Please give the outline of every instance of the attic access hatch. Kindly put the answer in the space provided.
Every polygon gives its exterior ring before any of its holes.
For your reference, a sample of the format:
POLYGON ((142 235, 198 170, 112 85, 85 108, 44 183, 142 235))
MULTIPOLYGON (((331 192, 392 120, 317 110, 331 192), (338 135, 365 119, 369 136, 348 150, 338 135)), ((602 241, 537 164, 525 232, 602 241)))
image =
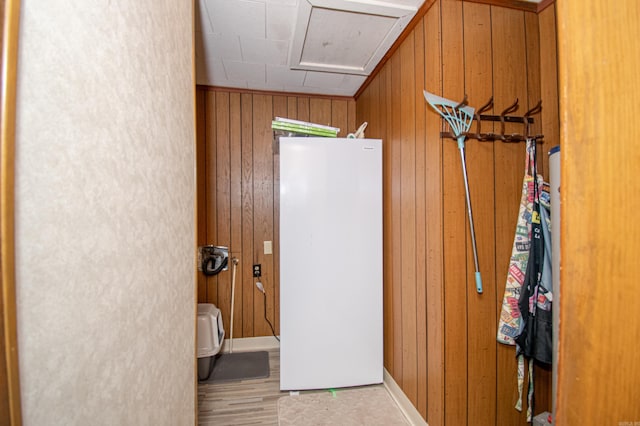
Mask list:
POLYGON ((293 69, 364 75, 369 75, 416 13, 423 0, 405 0, 390 2, 371 0, 299 0, 297 18, 289 58, 289 65, 293 69))

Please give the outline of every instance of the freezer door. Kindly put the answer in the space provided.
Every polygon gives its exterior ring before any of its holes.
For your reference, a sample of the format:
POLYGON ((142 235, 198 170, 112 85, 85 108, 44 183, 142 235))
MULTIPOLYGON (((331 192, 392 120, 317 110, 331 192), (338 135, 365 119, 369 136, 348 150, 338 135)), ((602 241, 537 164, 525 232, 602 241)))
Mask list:
POLYGON ((314 138, 280 138, 280 284, 281 374, 281 390, 316 389, 355 386, 383 382, 382 249, 382 140, 314 138))

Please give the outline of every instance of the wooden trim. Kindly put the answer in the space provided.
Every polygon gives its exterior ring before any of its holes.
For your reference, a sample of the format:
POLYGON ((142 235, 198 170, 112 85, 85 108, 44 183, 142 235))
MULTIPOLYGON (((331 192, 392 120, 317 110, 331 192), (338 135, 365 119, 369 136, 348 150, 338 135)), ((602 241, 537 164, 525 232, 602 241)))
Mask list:
MULTIPOLYGON (((468 419, 473 419, 470 423, 486 425, 511 424, 507 421, 503 422, 497 411, 497 376, 494 372, 497 361, 496 322, 497 287, 496 282, 496 250, 495 235, 501 232, 496 227, 495 215, 495 144, 468 143, 466 149, 470 196, 472 201, 479 265, 483 280, 483 295, 476 292, 473 256, 469 253, 473 245, 467 242, 467 287, 466 291, 467 303, 467 395, 468 419)), ((464 3, 462 29, 464 36, 463 44, 464 76, 464 91, 469 94, 469 105, 480 105, 492 96, 494 87, 492 42, 491 7, 477 3, 464 3)), ((491 131, 492 125, 488 125, 486 130, 491 131)))
POLYGON ((555 0, 542 0, 537 6, 537 12, 538 14, 544 10, 548 7, 555 4, 555 0))
MULTIPOLYGON (((204 94, 199 94, 196 84, 195 34, 195 0, 191 0, 192 39, 191 56, 193 94, 193 135, 195 180, 194 193, 194 243, 195 241, 194 253, 197 253, 197 248, 199 245, 199 235, 201 231, 199 219, 200 215, 200 208, 202 203, 199 199, 199 195, 201 191, 200 177, 203 170, 200 169, 198 161, 204 156, 200 155, 200 129, 204 129, 204 123, 197 119, 200 111, 199 106, 200 102, 204 103, 204 94)), ((193 308, 193 325, 195 332, 193 342, 194 353, 198 353, 197 331, 198 329, 198 310, 199 292, 200 288, 199 281, 200 276, 197 263, 198 256, 194 254, 193 276, 194 274, 193 285, 194 283, 193 294, 194 299, 193 308)), ((198 425, 199 410, 198 397, 198 360, 197 357, 193 360, 193 375, 194 379, 193 384, 194 402, 194 426, 198 425)))
POLYGON ((414 69, 412 74, 414 91, 413 99, 415 114, 415 194, 415 221, 416 237, 415 250, 416 270, 415 280, 416 302, 417 386, 417 409, 423 418, 427 419, 427 405, 428 401, 427 390, 428 371, 427 314, 427 213, 426 215, 428 201, 426 195, 427 176, 426 153, 426 125, 425 116, 427 105, 419 90, 425 88, 425 55, 424 17, 414 31, 414 69))
MULTIPOLYGON (((467 425, 473 422, 468 418, 469 410, 467 399, 468 383, 468 353, 469 333, 467 320, 468 312, 467 279, 466 261, 467 255, 467 234, 465 188, 461 178, 462 174, 460 154, 455 143, 443 143, 441 160, 443 193, 440 203, 445 213, 443 217, 443 242, 444 318, 444 425, 467 425)), ((450 99, 463 99, 465 91, 464 68, 464 37, 463 22, 464 16, 463 1, 441 1, 441 32, 441 55, 442 97, 450 99)))
MULTIPOLYGON (((266 350, 280 350, 280 342, 275 337, 270 335, 270 336, 247 337, 241 338, 233 338, 233 349, 237 352, 244 352, 266 350)), ((220 353, 230 353, 231 346, 230 343, 230 339, 226 338, 224 339, 220 353)))
POLYGON ((237 93, 246 94, 254 94, 272 96, 285 96, 308 97, 323 99, 355 101, 355 97, 343 96, 339 96, 316 94, 289 92, 266 91, 262 90, 238 88, 223 87, 219 86, 197 85, 197 89, 200 90, 219 92, 237 93))
POLYGON ((488 4, 489 5, 502 7, 536 13, 538 8, 537 4, 532 2, 516 0, 464 0, 465 2, 474 3, 488 4))
POLYGON ((15 249, 14 221, 15 144, 16 96, 16 87, 20 4, 20 0, 9 0, 3 3, 2 70, 2 81, 1 96, 2 108, 0 141, 1 159, 0 171, 1 175, 0 196, 0 240, 1 284, 2 292, 0 297, 4 339, 1 344, 6 364, 6 383, 0 383, 2 387, 6 386, 6 395, 9 414, 9 424, 16 426, 22 424, 19 376, 15 282, 15 249))
MULTIPOLYGON (((430 201, 426 203, 426 250, 427 254, 426 279, 427 323, 427 420, 435 425, 444 425, 445 394, 444 390, 444 315, 445 311, 444 300, 444 234, 442 199, 444 190, 443 185, 442 152, 444 144, 440 140, 441 121, 436 111, 425 109, 425 155, 426 179, 424 197, 430 201)), ((436 3, 432 10, 426 14, 423 27, 425 35, 425 89, 442 96, 442 27, 440 3, 436 3)))
POLYGON ((411 425, 420 426, 429 426, 423 418, 420 413, 415 407, 401 388, 395 381, 390 373, 384 367, 383 372, 383 383, 386 389, 402 413, 411 425))
POLYGON ((637 178, 637 100, 640 95, 637 74, 640 63, 638 52, 640 33, 637 18, 640 14, 640 3, 636 0, 596 1, 559 0, 556 9, 559 87, 561 164, 560 219, 560 273, 557 402, 554 425, 624 425, 640 423, 640 406, 638 402, 640 375, 638 331, 640 327, 640 301, 636 296, 640 290, 637 274, 637 254, 640 250, 639 229, 636 222, 640 201, 635 195, 640 188, 637 178))

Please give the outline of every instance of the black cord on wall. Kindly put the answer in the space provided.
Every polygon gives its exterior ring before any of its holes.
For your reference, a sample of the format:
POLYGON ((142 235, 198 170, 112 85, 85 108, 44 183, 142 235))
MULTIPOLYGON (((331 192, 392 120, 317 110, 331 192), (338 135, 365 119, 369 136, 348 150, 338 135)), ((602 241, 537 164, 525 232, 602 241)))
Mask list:
POLYGON ((273 336, 277 339, 275 340, 280 341, 280 339, 276 334, 274 328, 272 324, 268 318, 266 312, 266 292, 263 291, 264 301, 264 317, 271 329, 273 336))
POLYGON ((263 293, 264 299, 264 317, 266 321, 270 327, 273 335, 276 339, 278 341, 280 341, 280 339, 276 334, 273 326, 269 319, 268 320, 266 309, 267 301, 266 296, 266 292, 264 289, 264 287, 260 281, 256 281, 256 287, 263 293))

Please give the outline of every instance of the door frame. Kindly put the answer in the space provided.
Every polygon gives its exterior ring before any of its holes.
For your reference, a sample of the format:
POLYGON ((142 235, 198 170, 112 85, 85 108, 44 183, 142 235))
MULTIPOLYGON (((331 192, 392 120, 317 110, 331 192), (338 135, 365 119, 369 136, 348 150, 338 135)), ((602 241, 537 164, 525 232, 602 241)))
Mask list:
POLYGON ((20 5, 20 0, 2 0, 2 68, 1 99, 0 170, 0 283, 0 359, 3 364, 0 368, 0 407, 3 407, 4 414, 0 414, 0 423, 18 426, 22 423, 19 374, 16 305, 14 211, 15 151, 16 85, 20 5))

